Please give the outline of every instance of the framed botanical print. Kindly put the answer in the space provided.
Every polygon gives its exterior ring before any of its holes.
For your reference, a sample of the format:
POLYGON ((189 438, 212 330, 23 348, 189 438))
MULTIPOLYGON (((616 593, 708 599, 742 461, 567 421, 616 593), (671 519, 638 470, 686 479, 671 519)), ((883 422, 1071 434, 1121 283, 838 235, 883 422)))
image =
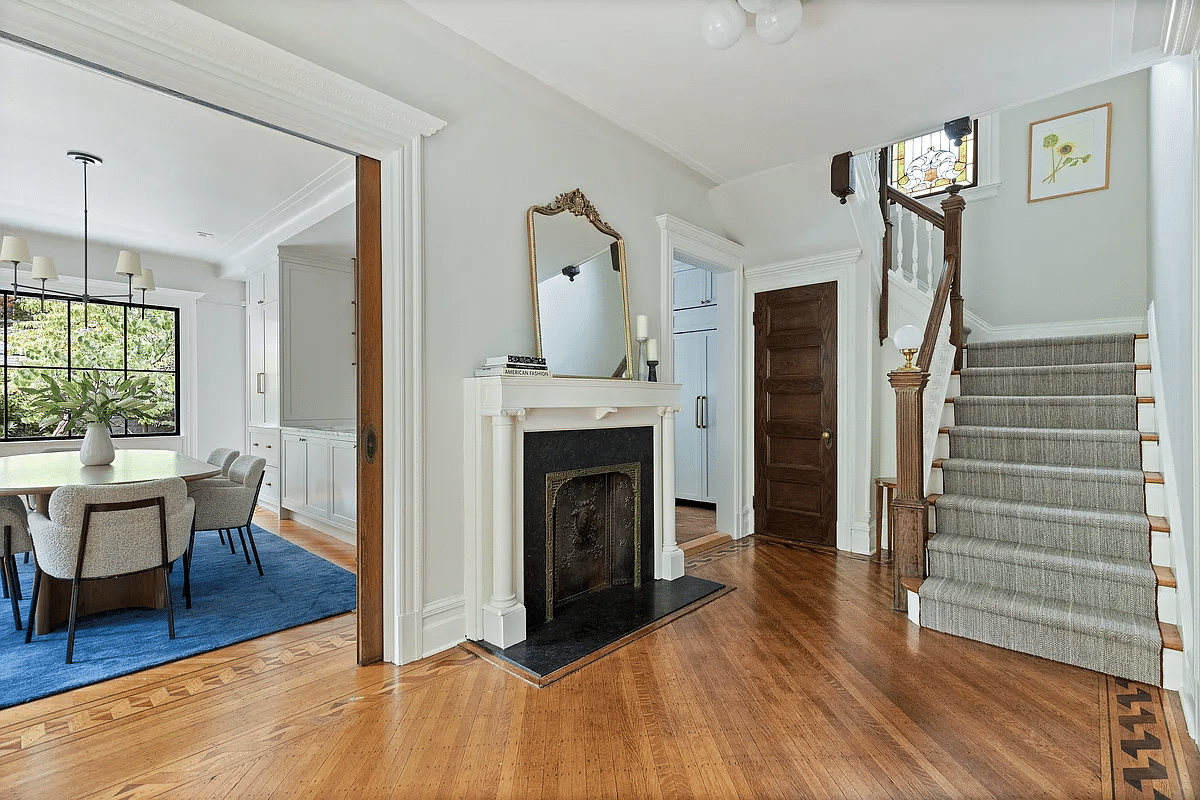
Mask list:
POLYGON ((1108 103, 1030 123, 1029 148, 1028 203, 1105 189, 1109 186, 1109 161, 1112 103, 1108 103))

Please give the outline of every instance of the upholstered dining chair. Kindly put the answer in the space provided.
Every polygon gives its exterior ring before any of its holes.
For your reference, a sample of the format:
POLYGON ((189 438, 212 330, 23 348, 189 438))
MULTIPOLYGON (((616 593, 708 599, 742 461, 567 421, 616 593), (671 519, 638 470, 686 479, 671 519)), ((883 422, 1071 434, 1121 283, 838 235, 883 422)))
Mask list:
POLYGON ((238 531, 246 557, 246 563, 250 564, 250 554, 246 546, 246 536, 260 575, 264 573, 250 526, 263 478, 266 462, 264 458, 245 454, 236 459, 230 467, 228 485, 212 484, 199 486, 192 489, 191 496, 196 505, 195 522, 186 562, 190 564, 196 531, 215 530, 229 532, 231 542, 233 530, 238 531))
MULTIPOLYGON (((35 511, 29 515, 29 530, 34 546, 36 568, 25 642, 32 640, 37 604, 43 575, 72 581, 72 596, 65 663, 72 663, 80 582, 87 580, 143 572, 162 567, 170 639, 175 637, 169 570, 169 564, 186 553, 195 507, 181 478, 173 477, 137 483, 63 486, 51 493, 47 517, 35 511)), ((185 596, 190 595, 188 564, 184 559, 185 596)))
POLYGON ((10 598, 15 626, 17 630, 21 630, 21 618, 18 602, 22 596, 15 555, 19 553, 27 553, 33 551, 33 544, 28 532, 27 511, 24 503, 17 496, 2 496, 0 500, 0 524, 4 532, 0 536, 0 568, 2 568, 5 594, 10 598))
MULTIPOLYGON (((228 485, 228 476, 230 467, 240 454, 239 450, 228 448, 215 448, 207 458, 207 463, 220 467, 221 475, 189 482, 188 485, 189 495, 197 488, 206 485, 228 485)), ((231 536, 229 542, 231 553, 237 553, 231 536)), ((224 531, 219 531, 220 543, 225 544, 224 531)))

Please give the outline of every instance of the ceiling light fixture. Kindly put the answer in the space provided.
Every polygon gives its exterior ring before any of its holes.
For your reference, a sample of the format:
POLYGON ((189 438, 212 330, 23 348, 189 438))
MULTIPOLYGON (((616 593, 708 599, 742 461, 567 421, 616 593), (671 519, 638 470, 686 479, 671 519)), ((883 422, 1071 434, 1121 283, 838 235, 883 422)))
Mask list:
POLYGON ((711 0, 701 17, 701 31, 706 44, 716 49, 728 49, 737 43, 748 23, 747 15, 754 14, 754 27, 760 38, 768 44, 777 45, 789 41, 799 28, 803 15, 803 7, 799 0, 711 0))
POLYGON ((84 305, 84 325, 87 326, 87 305, 91 300, 100 299, 123 298, 129 305, 133 305, 133 291, 139 288, 142 292, 142 316, 145 312, 145 292, 155 290, 153 274, 150 269, 141 267, 139 253, 126 250, 120 251, 117 262, 116 274, 125 276, 128 280, 128 290, 126 294, 114 295, 89 295, 88 290, 88 206, 87 167, 103 163, 100 157, 80 151, 68 151, 67 156, 82 165, 83 173, 83 293, 77 294, 54 290, 47 291, 45 287, 47 280, 54 281, 60 279, 53 261, 50 257, 38 256, 31 258, 26 240, 16 236, 4 236, 0 248, 0 261, 12 262, 13 268, 12 288, 15 298, 21 289, 40 291, 42 306, 47 295, 54 299, 82 301, 84 305), (32 264, 31 278, 41 281, 41 288, 18 283, 17 266, 25 261, 32 264))

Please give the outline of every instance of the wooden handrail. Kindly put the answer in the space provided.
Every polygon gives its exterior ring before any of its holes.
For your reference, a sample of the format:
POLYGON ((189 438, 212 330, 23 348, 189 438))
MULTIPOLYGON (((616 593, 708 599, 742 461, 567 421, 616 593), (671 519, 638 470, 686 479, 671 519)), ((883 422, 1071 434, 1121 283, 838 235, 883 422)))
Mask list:
POLYGON ((916 364, 918 370, 928 374, 946 306, 949 302, 956 282, 957 270, 956 264, 948 259, 944 262, 942 271, 927 320, 923 338, 916 364))
MULTIPOLYGON (((931 209, 891 186, 884 183, 888 201, 899 205, 943 230, 946 226, 946 217, 931 209)), ((950 192, 954 192, 957 186, 950 188, 950 192)))

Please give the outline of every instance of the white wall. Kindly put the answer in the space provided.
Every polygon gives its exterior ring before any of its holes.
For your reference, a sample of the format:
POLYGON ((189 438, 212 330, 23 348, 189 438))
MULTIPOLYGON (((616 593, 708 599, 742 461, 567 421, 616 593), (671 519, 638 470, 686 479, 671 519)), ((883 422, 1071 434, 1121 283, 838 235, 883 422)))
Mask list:
POLYGON ((993 327, 1144 316, 1146 308, 1147 248, 1147 207, 1146 200, 1148 72, 1144 70, 998 113, 1000 151, 998 164, 999 194, 994 198, 968 203, 963 220, 963 294, 966 306, 993 327), (1029 123, 1112 101, 1112 125, 1109 189, 1032 203, 1027 202, 1029 123))
POLYGON ((284 0, 184 0, 188 6, 448 121, 425 145, 424 204, 426 328, 424 593, 426 604, 463 593, 462 447, 462 381, 490 355, 532 352, 534 346, 525 217, 528 206, 546 204, 565 191, 580 187, 605 221, 621 233, 626 245, 631 315, 649 314, 652 329, 659 328, 659 229, 654 217, 665 212, 715 231, 719 229, 706 198, 711 182, 401 3, 387 4, 362 0, 325 3, 284 0))
MULTIPOLYGON (((1192 676, 1182 693, 1194 735, 1197 696, 1195 608, 1196 520, 1195 496, 1194 407, 1196 400, 1196 354, 1194 350, 1195 306, 1195 211, 1194 204, 1197 131, 1194 122, 1194 62, 1190 59, 1180 59, 1153 67, 1149 83, 1149 294, 1155 310, 1156 333, 1160 362, 1154 365, 1165 394, 1155 407, 1161 434, 1166 428, 1167 438, 1163 443, 1164 471, 1175 479, 1168 488, 1178 499, 1178 518, 1169 519, 1181 602, 1180 625, 1185 643, 1186 674, 1192 676)), ((1169 507, 1172 518, 1176 510, 1169 507)))
MULTIPOLYGON (((153 270, 157 287, 162 290, 177 290, 204 295, 195 301, 194 315, 181 309, 181 439, 147 439, 121 446, 149 446, 154 444, 205 457, 216 446, 236 446, 245 439, 246 330, 244 301, 245 283, 239 280, 220 280, 211 264, 142 251, 142 265, 153 270), (187 387, 189 363, 194 364, 193 392, 187 387)), ((82 278, 83 240, 12 228, 0 222, 4 234, 25 236, 32 254, 52 256, 61 278, 82 278)), ((92 242, 89 248, 89 280, 116 284, 115 269, 119 248, 92 242)), ((191 297, 183 301, 166 296, 169 292, 147 292, 146 301, 150 304, 183 306, 191 304, 191 297)), ((24 452, 40 450, 40 445, 13 445, 5 445, 5 452, 24 452)), ((0 283, 11 283, 11 263, 8 272, 0 271, 0 283)), ((98 290, 96 284, 90 284, 90 294, 109 293, 111 289, 98 290)), ((26 264, 21 283, 30 283, 26 264)), ((142 293, 134 292, 135 303, 142 293)), ((63 287, 72 292, 76 287, 63 287)))

